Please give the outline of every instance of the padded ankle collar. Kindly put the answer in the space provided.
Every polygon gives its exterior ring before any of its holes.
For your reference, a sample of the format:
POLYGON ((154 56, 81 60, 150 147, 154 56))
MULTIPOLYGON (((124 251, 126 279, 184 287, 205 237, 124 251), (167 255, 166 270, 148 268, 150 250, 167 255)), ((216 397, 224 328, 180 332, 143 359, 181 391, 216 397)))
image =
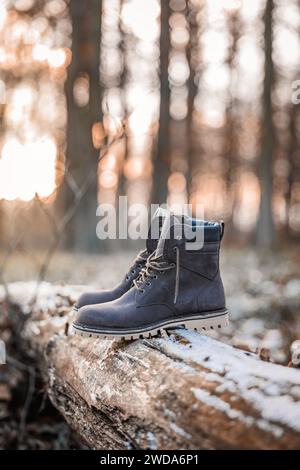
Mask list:
POLYGON ((202 235, 204 239, 202 246, 196 249, 193 249, 193 241, 185 239, 184 234, 189 232, 182 232, 183 237, 179 239, 176 236, 176 231, 174 231, 174 227, 171 228, 171 237, 165 240, 164 245, 163 254, 164 258, 172 262, 176 263, 176 249, 179 249, 179 254, 180 266, 197 273, 208 279, 213 279, 216 275, 219 269, 219 254, 220 242, 223 232, 220 224, 202 226, 198 228, 203 231, 202 235))

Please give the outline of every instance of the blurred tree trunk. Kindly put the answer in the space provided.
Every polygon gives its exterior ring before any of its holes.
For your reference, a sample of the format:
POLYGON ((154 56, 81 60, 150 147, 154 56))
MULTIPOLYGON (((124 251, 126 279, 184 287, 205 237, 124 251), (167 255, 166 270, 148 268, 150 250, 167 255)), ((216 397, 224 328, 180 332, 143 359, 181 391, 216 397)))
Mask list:
POLYGON ((99 241, 96 236, 97 180, 97 175, 99 151, 93 147, 92 132, 93 123, 102 122, 101 93, 99 72, 100 64, 100 51, 101 29, 102 0, 92 0, 85 2, 77 0, 69 3, 70 13, 72 24, 72 61, 69 67, 65 90, 67 105, 67 137, 66 168, 74 184, 72 190, 66 176, 58 201, 60 212, 65 213, 74 203, 74 187, 81 188, 89 180, 87 191, 79 204, 66 234, 65 241, 67 247, 81 251, 94 251, 99 245, 99 241), (88 102, 79 103, 74 94, 75 86, 88 87, 88 102), (83 80, 80 86, 78 80, 83 80))
POLYGON ((189 1, 188 4, 188 15, 190 39, 187 48, 187 58, 189 65, 190 73, 187 85, 188 87, 188 95, 187 104, 188 108, 187 119, 187 160, 188 164, 187 175, 187 185, 188 203, 191 192, 192 179, 194 163, 197 156, 195 129, 193 120, 194 104, 198 89, 195 81, 196 75, 197 60, 198 58, 197 49, 199 41, 198 38, 197 11, 189 1))
POLYGON ((286 222, 285 233, 287 239, 292 240, 299 239, 299 233, 295 232, 292 227, 293 223, 292 220, 293 216, 292 212, 296 204, 299 204, 300 198, 295 188, 300 184, 300 134, 299 130, 300 120, 300 103, 296 104, 291 104, 290 117, 290 142, 287 151, 288 170, 287 181, 287 189, 285 194, 287 218, 286 222))
MULTIPOLYGON (((122 23, 121 14, 124 3, 124 0, 120 0, 119 21, 119 30, 121 37, 119 45, 120 54, 123 58, 123 68, 120 77, 120 82, 119 86, 121 90, 122 96, 123 116, 126 122, 128 115, 127 101, 126 94, 126 86, 128 79, 128 54, 127 50, 128 44, 128 34, 122 23)), ((127 132, 124 136, 124 156, 123 160, 120 174, 119 179, 119 195, 121 196, 126 195, 127 189, 127 183, 124 171, 127 158, 128 158, 128 137, 127 132)))
POLYGON ((287 220, 286 218, 285 235, 288 240, 293 237, 292 236, 289 217, 292 204, 292 190, 294 182, 294 172, 295 174, 294 159, 296 161, 299 145, 298 146, 297 129, 297 118, 299 110, 299 105, 291 104, 290 117, 290 144, 287 150, 287 159, 289 167, 287 178, 287 189, 285 194, 286 208, 287 220))
POLYGON ((168 164, 170 148, 170 115, 169 111, 170 105, 170 91, 168 71, 170 46, 170 32, 169 23, 170 11, 169 0, 161 0, 161 18, 160 23, 161 27, 160 40, 160 100, 159 127, 156 154, 154 157, 153 176, 152 202, 161 204, 167 202, 167 194, 168 164))
POLYGON ((261 198, 260 211, 257 225, 256 236, 256 242, 258 246, 269 247, 274 240, 275 235, 272 206, 272 192, 273 134, 272 111, 273 65, 272 55, 273 35, 273 14, 274 4, 273 0, 267 0, 265 9, 264 20, 265 27, 264 34, 264 46, 265 56, 263 102, 263 133, 262 150, 259 165, 259 173, 261 184, 261 198))
MULTIPOLYGON (((287 219, 285 229, 285 235, 287 240, 293 240, 297 236, 295 232, 293 232, 290 222, 291 222, 290 218, 294 202, 295 203, 300 202, 293 200, 293 188, 300 183, 300 134, 299 130, 300 122, 300 103, 292 102, 290 105, 290 113, 289 111, 290 121, 289 129, 290 135, 290 144, 287 151, 288 168, 287 185, 287 190, 285 194, 286 208, 287 219)), ((294 80, 298 80, 299 76, 297 71, 294 76, 294 80)), ((300 40, 300 30, 298 27, 298 40, 300 40)), ((297 1, 298 9, 300 9, 300 0, 297 1)))
POLYGON ((230 45, 226 62, 230 75, 230 83, 228 89, 228 93, 225 114, 226 112, 225 140, 226 144, 224 154, 226 168, 225 172, 225 176, 228 198, 231 202, 231 216, 226 225, 226 236, 232 238, 236 233, 237 229, 234 225, 234 215, 238 201, 238 196, 235 182, 237 170, 239 166, 239 161, 237 147, 237 137, 239 130, 239 122, 237 122, 237 115, 238 103, 234 89, 234 81, 236 70, 236 62, 237 46, 241 33, 242 26, 239 17, 239 12, 235 10, 232 14, 228 15, 227 25, 230 36, 230 45))

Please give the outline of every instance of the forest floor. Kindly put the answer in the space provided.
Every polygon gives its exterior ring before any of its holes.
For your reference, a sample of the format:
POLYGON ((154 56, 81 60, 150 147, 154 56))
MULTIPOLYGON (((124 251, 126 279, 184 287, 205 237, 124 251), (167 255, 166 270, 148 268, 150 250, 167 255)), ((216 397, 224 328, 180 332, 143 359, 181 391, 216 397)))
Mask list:
MULTIPOLYGON (((291 358, 290 347, 294 340, 300 339, 300 250, 293 249, 278 253, 259 253, 249 250, 236 251, 224 250, 221 257, 221 267, 231 319, 230 325, 221 333, 211 332, 210 335, 233 346, 255 352, 260 355, 261 359, 285 365, 289 364, 291 358)), ((37 372, 30 364, 30 359, 21 354, 15 329, 21 327, 26 316, 30 311, 30 301, 36 288, 34 280, 36 266, 32 260, 25 260, 24 255, 15 255, 8 267, 5 274, 13 304, 9 306, 3 299, 5 291, 0 285, 0 309, 5 314, 0 314, 0 338, 6 342, 8 354, 7 364, 0 367, 0 448, 66 449, 71 448, 82 448, 82 445, 50 403, 37 372)), ((47 301, 50 308, 62 307, 68 309, 79 293, 86 288, 108 288, 121 279, 134 255, 131 251, 106 255, 92 256, 77 256, 66 254, 57 254, 48 269, 47 280, 40 285, 39 293, 52 292, 47 301), (57 290, 58 295, 52 295, 57 290)))

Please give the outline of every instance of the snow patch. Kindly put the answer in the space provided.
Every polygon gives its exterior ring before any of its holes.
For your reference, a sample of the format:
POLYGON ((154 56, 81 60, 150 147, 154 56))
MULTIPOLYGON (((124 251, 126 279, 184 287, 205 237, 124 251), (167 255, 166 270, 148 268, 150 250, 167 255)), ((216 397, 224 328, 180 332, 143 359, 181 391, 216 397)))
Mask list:
POLYGON ((180 428, 177 424, 173 422, 173 423, 170 424, 170 428, 177 434, 182 437, 186 438, 187 439, 191 439, 192 437, 191 435, 187 433, 184 429, 180 428))
MULTIPOLYGON (((260 413, 265 421, 255 424, 271 429, 278 434, 280 429, 276 424, 287 426, 300 433, 300 404, 299 400, 300 386, 300 371, 282 366, 261 361, 254 354, 246 354, 245 352, 188 330, 181 330, 180 335, 189 341, 188 345, 168 339, 157 339, 161 349, 169 354, 188 362, 198 364, 203 368, 210 371, 207 376, 212 373, 217 375, 219 380, 213 375, 210 380, 220 383, 216 388, 216 393, 228 392, 239 396, 247 402, 260 413)), ((229 415, 247 421, 247 417, 232 409, 229 404, 217 397, 201 390, 196 392, 200 398, 208 404, 220 409, 229 415)))

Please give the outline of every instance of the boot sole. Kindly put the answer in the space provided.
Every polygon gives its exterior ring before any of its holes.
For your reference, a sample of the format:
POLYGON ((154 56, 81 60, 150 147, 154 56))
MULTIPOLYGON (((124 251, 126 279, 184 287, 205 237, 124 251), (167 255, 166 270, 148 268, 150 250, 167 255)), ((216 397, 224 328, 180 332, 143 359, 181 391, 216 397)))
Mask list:
POLYGON ((228 311, 226 308, 225 310, 216 312, 204 313, 198 316, 196 315, 175 320, 170 320, 150 327, 137 330, 111 330, 109 331, 85 328, 75 324, 72 325, 73 333, 85 337, 93 337, 105 339, 131 340, 149 338, 162 335, 164 331, 175 328, 180 327, 193 329, 197 331, 201 331, 218 330, 229 325, 229 320, 228 311))

